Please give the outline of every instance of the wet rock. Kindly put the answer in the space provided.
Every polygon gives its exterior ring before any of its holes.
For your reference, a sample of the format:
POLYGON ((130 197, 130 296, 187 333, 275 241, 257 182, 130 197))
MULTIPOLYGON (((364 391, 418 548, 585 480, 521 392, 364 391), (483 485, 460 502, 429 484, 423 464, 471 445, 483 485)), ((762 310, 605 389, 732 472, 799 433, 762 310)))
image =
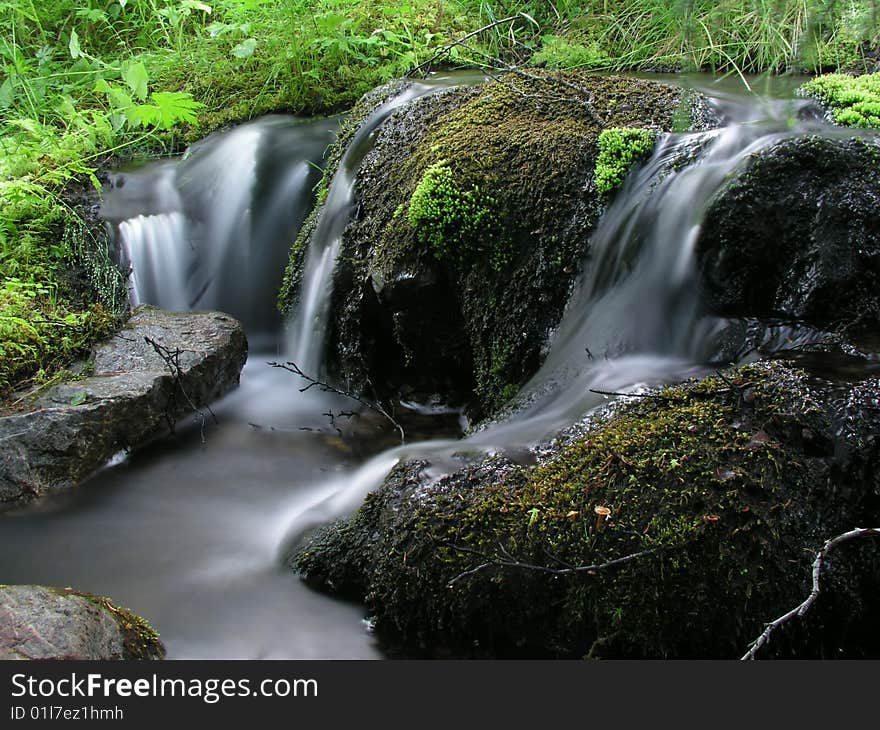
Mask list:
POLYGON ((791 319, 848 333, 876 331, 880 323, 880 146, 874 138, 823 138, 812 136, 784 140, 755 155, 717 198, 705 217, 697 252, 707 304, 714 312, 727 316, 791 319))
POLYGON ((108 599, 74 591, 69 588, 53 588, 30 585, 0 586, 0 660, 24 659, 89 660, 164 659, 165 649, 157 634, 143 619, 116 605, 108 599))
MULTIPOLYGON (((827 539, 857 526, 877 525, 880 518, 880 378, 826 380, 780 361, 759 363, 614 406, 585 427, 579 424, 537 451, 538 465, 520 466, 499 455, 486 457, 438 479, 429 478, 428 462, 402 463, 352 518, 320 530, 294 557, 294 565, 311 585, 365 599, 373 615, 377 632, 409 656, 442 648, 460 656, 663 657, 739 658, 768 622, 800 603, 810 592, 812 557, 827 539), (615 566, 590 568, 629 556, 638 556, 615 566), (599 520, 596 507, 611 511, 599 520)), ((761 656, 791 657, 877 656, 880 646, 875 620, 880 604, 880 560, 876 544, 868 540, 841 548, 827 564, 821 596, 808 615, 777 634, 761 656)))
MULTIPOLYGON (((354 218, 345 232, 335 278, 329 340, 331 367, 348 386, 394 393, 404 383, 423 396, 440 391, 453 400, 469 403, 473 416, 491 412, 508 399, 539 366, 548 333, 556 325, 584 257, 586 243, 605 202, 596 190, 595 173, 598 134, 606 127, 641 127, 660 132, 680 123, 706 122, 706 107, 699 97, 686 97, 674 86, 640 80, 534 71, 528 75, 512 75, 477 86, 455 88, 421 98, 391 115, 379 131, 358 173, 354 218)), ((351 116, 362 120, 388 94, 378 94, 363 102, 351 116)), ((289 305, 296 297, 296 264, 291 264, 285 300, 289 305)), ((308 226, 295 247, 293 260, 302 256, 310 231, 308 226)), ((345 144, 352 134, 343 130, 338 143, 345 144)))
POLYGON ((120 451, 136 446, 167 430, 170 422, 207 404, 235 388, 247 354, 247 342, 241 324, 227 315, 218 312, 174 313, 144 306, 134 313, 125 327, 107 342, 98 347, 89 366, 92 375, 56 386, 28 401, 24 410, 0 416, 0 505, 8 505, 72 487, 120 451), (164 360, 146 338, 165 348, 164 360))

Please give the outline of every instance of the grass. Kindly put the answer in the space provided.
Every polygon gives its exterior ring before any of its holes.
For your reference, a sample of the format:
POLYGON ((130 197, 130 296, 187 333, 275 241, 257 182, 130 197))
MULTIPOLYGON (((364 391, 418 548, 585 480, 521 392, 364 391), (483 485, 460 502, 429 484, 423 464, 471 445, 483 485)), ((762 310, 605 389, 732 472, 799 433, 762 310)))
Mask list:
POLYGON ((311 114, 347 109, 364 92, 419 65, 460 36, 514 15, 516 20, 495 25, 442 56, 446 65, 482 64, 488 54, 510 62, 593 69, 701 68, 718 71, 825 70, 860 64, 862 48, 878 46, 877 7, 873 0, 609 0, 538 2, 466 0, 0 0, 0 394, 41 372, 50 372, 108 330, 124 313, 100 237, 85 234, 86 225, 70 200, 70 188, 99 187, 95 170, 110 157, 168 154, 219 127, 272 111, 311 114))

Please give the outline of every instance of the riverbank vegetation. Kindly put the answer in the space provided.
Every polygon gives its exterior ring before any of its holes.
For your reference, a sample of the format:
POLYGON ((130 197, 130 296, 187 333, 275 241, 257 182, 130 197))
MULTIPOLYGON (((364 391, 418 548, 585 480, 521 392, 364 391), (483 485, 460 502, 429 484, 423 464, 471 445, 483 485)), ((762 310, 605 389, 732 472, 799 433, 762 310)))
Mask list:
POLYGON ((89 189, 100 189, 97 170, 110 159, 172 153, 218 127, 275 110, 314 115, 348 108, 366 90, 433 60, 432 67, 502 63, 596 70, 704 70, 733 73, 869 69, 878 40, 878 4, 873 0, 607 0, 540 2, 463 0, 92 0, 8 0, 0 3, 0 140, 0 393, 49 376, 125 316, 122 278, 114 273, 97 221, 86 219, 81 202, 89 189))

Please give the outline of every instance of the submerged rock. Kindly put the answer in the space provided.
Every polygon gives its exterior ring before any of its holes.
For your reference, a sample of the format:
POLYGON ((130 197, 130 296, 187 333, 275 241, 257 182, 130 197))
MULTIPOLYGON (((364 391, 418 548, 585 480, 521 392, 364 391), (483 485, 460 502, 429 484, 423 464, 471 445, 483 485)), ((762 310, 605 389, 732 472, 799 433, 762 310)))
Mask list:
POLYGON ((178 418, 204 406, 236 387, 247 355, 247 342, 241 324, 227 315, 215 312, 175 313, 144 306, 135 312, 125 327, 109 341, 99 346, 89 366, 91 376, 58 385, 27 401, 23 409, 0 417, 0 507, 70 488, 108 461, 116 452, 134 447, 166 430, 178 418), (147 338, 165 350, 162 357, 147 338))
POLYGON ((852 334, 878 330, 880 323, 880 144, 874 138, 826 138, 810 136, 784 140, 756 154, 714 201, 705 218, 696 250, 708 307, 721 315, 793 319, 852 334))
POLYGON ((164 659, 165 649, 157 634, 143 619, 116 605, 107 598, 74 591, 69 588, 54 588, 30 585, 0 586, 0 660, 24 659, 87 660, 164 659))
MULTIPOLYGON (((661 83, 605 76, 535 71, 510 75, 476 86, 458 87, 418 99, 392 115, 380 128, 356 178, 356 214, 344 233, 334 284, 329 341, 331 368, 355 390, 373 383, 379 390, 394 392, 405 383, 419 395, 441 392, 450 399, 469 402, 475 414, 490 412, 504 402, 538 368, 547 336, 558 320, 583 259, 586 243, 605 201, 596 187, 595 169, 600 131, 613 127, 638 127, 659 131, 691 126, 705 111, 702 98, 661 83)), ((296 298, 297 268, 320 210, 297 241, 282 300, 289 306, 296 298)), ((345 145, 357 124, 391 91, 371 95, 354 112, 337 144, 345 145)))
MULTIPOLYGON (((587 428, 576 428, 541 450, 537 466, 520 466, 499 455, 488 457, 435 481, 426 479, 426 462, 402 463, 352 518, 320 530, 293 560, 308 583, 366 600, 380 634, 414 652, 442 647, 462 656, 740 657, 768 622, 800 603, 810 592, 812 557, 826 539, 857 526, 877 525, 880 518, 880 378, 864 377, 830 382, 780 362, 764 362, 661 391, 614 407, 587 428), (636 556, 607 568, 597 567, 629 556, 636 556)), ((874 623, 880 604, 880 550, 869 541, 842 546, 826 565, 821 596, 809 614, 777 633, 762 656, 860 656, 880 652, 880 636, 874 623)))

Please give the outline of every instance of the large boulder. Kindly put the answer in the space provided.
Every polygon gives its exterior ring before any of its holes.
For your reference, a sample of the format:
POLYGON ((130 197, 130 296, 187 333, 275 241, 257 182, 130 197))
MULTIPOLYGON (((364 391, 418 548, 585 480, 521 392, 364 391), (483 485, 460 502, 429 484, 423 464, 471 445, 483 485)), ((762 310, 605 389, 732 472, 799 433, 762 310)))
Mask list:
POLYGON ((823 328, 840 330, 854 337, 877 331, 880 321, 880 141, 872 137, 829 137, 810 136, 784 139, 753 156, 714 201, 705 218, 696 251, 708 308, 722 315, 799 320, 823 328))
POLYGON ((116 605, 107 598, 74 591, 69 588, 54 588, 30 585, 0 586, 0 660, 87 660, 164 659, 165 649, 157 634, 143 619, 116 605))
POLYGON ((247 355, 247 342, 242 326, 232 318, 219 312, 175 313, 144 306, 136 311, 122 330, 98 348, 86 369, 93 374, 55 386, 0 417, 0 506, 14 504, 74 486, 120 451, 134 447, 167 430, 180 417, 204 406, 236 387, 247 355))
MULTIPOLYGON (((587 241, 606 200, 596 188, 597 136, 606 128, 637 127, 660 132, 705 118, 704 100, 670 85, 637 79, 537 71, 506 75, 479 85, 458 87, 422 97, 391 115, 380 128, 357 174, 354 217, 346 229, 335 276, 329 342, 331 369, 354 390, 367 384, 394 394, 404 385, 419 394, 442 393, 445 398, 468 403, 476 416, 490 412, 512 395, 540 364, 549 331, 556 325, 583 260, 587 241)), ((288 307, 297 299, 298 266, 321 210, 317 211, 298 240, 282 300, 288 307)), ((359 122, 400 86, 371 95, 356 108, 337 142, 346 145, 359 122)), ((341 157, 337 152, 330 160, 328 176, 341 157)))
MULTIPOLYGON (((295 555, 294 563, 306 580, 319 587, 366 600, 380 635, 405 647, 405 653, 443 650, 466 656, 739 657, 768 622, 800 603, 810 593, 813 556, 826 539, 857 526, 874 526, 880 518, 880 380, 868 369, 833 383, 782 362, 764 362, 632 399, 538 450, 538 464, 526 467, 495 454, 431 482, 424 462, 403 462, 351 518, 322 529, 295 555)), ((869 540, 840 547, 826 566, 820 598, 808 614, 777 633, 761 656, 860 656, 880 652, 875 620, 880 604, 879 548, 869 540)))

